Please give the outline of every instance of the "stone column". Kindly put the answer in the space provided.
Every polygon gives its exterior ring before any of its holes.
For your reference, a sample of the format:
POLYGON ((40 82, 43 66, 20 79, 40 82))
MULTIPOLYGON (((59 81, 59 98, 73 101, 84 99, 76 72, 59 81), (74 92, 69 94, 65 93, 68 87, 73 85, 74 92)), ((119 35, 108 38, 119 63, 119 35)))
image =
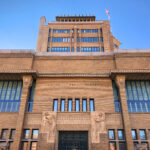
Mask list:
POLYGON ((75 112, 75 98, 73 98, 72 101, 72 111, 75 112))
POLYGON ((91 111, 90 110, 90 107, 89 109, 90 105, 89 106, 90 101, 88 97, 87 102, 87 112, 91 111))
POLYGON ((127 150, 134 150, 134 147, 131 133, 131 129, 130 120, 128 112, 128 108, 126 95, 125 82, 125 76, 123 75, 120 75, 116 76, 116 83, 119 89, 120 96, 121 110, 122 120, 124 128, 125 135, 126 139, 127 150))
POLYGON ((30 86, 32 85, 32 76, 23 76, 23 88, 21 100, 20 107, 17 120, 16 126, 16 130, 14 142, 13 147, 14 150, 20 150, 21 141, 22 137, 22 133, 24 121, 26 108, 28 99, 30 86))

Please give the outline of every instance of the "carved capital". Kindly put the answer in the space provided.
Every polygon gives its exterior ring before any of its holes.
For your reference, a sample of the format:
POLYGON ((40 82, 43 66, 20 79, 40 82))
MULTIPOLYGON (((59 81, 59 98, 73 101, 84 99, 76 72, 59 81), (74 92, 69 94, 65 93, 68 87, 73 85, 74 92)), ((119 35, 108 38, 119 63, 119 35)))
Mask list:
POLYGON ((32 76, 23 76, 23 86, 28 87, 32 86, 32 82, 33 80, 32 76))
POLYGON ((118 87, 120 88, 121 87, 125 87, 125 77, 126 79, 125 75, 117 75, 115 79, 115 81, 118 87))

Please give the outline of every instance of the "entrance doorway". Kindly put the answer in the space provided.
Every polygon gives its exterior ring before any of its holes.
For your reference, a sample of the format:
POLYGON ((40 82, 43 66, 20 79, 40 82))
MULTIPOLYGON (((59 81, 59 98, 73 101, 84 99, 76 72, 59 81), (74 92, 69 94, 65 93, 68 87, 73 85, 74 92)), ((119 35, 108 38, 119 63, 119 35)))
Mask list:
POLYGON ((88 132, 86 131, 60 131, 59 133, 58 150, 88 150, 88 132))

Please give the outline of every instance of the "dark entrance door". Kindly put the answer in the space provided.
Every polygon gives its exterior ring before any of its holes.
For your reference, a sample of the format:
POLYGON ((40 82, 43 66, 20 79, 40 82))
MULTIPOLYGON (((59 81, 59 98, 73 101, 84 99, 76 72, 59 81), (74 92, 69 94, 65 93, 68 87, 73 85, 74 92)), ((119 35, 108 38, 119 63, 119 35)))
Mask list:
POLYGON ((86 131, 80 131, 82 132, 78 131, 60 131, 59 134, 59 139, 58 150, 88 150, 88 132, 86 131))

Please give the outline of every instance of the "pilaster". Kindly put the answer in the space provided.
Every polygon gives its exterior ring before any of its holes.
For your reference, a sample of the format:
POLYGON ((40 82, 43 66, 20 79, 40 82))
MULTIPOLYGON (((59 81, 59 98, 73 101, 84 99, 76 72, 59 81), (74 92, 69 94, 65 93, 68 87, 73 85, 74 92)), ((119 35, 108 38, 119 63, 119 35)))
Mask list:
POLYGON ((134 148, 131 132, 131 128, 129 115, 128 110, 127 100, 126 96, 125 85, 125 75, 118 75, 117 77, 116 75, 116 80, 115 80, 117 85, 119 89, 120 96, 121 110, 122 117, 124 129, 126 138, 127 150, 134 150, 134 148))
POLYGON ((28 99, 30 86, 32 85, 32 80, 33 82, 32 76, 23 76, 23 88, 21 100, 20 107, 17 120, 16 126, 16 130, 14 142, 13 149, 16 150, 20 150, 21 141, 22 135, 22 131, 24 122, 26 107, 28 99))

